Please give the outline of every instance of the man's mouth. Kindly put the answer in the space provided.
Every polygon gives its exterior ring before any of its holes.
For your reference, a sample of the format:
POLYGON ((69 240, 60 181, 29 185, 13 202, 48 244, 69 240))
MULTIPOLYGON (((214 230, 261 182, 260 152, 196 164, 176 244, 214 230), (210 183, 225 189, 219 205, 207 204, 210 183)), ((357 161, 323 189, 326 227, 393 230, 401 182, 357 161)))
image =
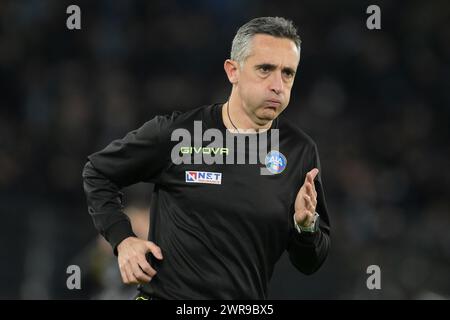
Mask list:
POLYGON ((268 99, 270 100, 266 100, 266 107, 272 109, 276 110, 277 109, 281 106, 281 101, 273 99, 268 99))

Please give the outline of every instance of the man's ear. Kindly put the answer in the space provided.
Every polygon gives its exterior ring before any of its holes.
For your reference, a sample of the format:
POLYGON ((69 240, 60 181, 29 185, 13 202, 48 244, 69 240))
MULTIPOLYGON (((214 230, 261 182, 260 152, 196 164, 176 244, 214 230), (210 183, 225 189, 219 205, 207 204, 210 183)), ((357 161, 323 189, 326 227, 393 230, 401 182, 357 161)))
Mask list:
POLYGON ((224 63, 224 69, 231 84, 237 84, 239 79, 239 69, 238 62, 235 61, 230 59, 226 59, 224 63))

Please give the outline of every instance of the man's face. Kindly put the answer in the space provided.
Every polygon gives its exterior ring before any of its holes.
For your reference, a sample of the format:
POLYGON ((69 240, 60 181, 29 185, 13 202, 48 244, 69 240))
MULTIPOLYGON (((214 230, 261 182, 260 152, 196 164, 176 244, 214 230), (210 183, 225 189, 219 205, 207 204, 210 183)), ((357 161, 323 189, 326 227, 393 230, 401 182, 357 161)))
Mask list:
POLYGON ((263 34, 256 34, 252 40, 250 54, 244 62, 239 68, 237 86, 238 92, 242 101, 244 109, 251 118, 258 124, 264 124, 276 118, 288 105, 296 71, 299 63, 300 53, 293 41, 288 39, 275 37, 263 34))

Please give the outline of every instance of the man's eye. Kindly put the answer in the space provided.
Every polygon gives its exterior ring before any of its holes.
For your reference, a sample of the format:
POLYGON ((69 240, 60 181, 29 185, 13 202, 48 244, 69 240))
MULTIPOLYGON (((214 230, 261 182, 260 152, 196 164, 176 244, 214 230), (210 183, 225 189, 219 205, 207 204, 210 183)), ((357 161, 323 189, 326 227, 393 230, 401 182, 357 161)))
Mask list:
POLYGON ((260 67, 260 71, 263 73, 267 73, 271 70, 267 67, 260 67))
POLYGON ((289 78, 293 77, 294 75, 294 73, 289 71, 285 71, 284 74, 289 78))

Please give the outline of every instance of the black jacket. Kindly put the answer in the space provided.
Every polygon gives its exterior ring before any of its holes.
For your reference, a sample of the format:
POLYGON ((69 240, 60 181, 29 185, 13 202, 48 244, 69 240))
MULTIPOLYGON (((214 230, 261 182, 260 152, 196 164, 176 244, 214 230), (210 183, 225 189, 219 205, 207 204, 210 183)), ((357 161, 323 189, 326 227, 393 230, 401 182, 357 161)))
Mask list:
MULTIPOLYGON (((214 128, 226 133, 221 114, 222 105, 217 104, 182 113, 176 112, 169 116, 159 116, 147 122, 140 128, 127 134, 123 139, 114 141, 104 149, 89 156, 83 172, 84 185, 89 211, 98 230, 111 244, 114 249, 124 238, 134 235, 128 218, 123 212, 121 188, 141 181, 155 183, 150 211, 151 215, 149 239, 161 247, 164 258, 161 262, 149 255, 150 264, 158 271, 150 283, 143 286, 143 290, 160 298, 175 299, 267 299, 267 289, 275 264, 286 249, 289 253, 290 260, 297 269, 306 274, 314 273, 323 263, 328 253, 330 244, 330 227, 320 171, 315 181, 320 219, 320 228, 318 232, 311 234, 297 232, 293 225, 294 201, 308 171, 315 167, 321 169, 317 147, 312 139, 281 116, 274 121, 272 129, 279 129, 279 150, 287 160, 286 168, 279 174, 261 175, 261 168, 265 168, 265 163, 248 164, 253 149, 246 145, 246 164, 174 164, 173 154, 179 154, 180 135, 172 135, 176 128, 194 134, 194 121, 201 121, 202 130, 214 128)), ((211 149, 185 148, 182 153, 193 161, 195 154, 211 152, 211 149)), ((237 156, 238 150, 229 149, 228 156, 237 156)), ((211 143, 207 141, 201 144, 205 148, 211 143)), ((225 149, 212 149, 220 153, 225 149)), ((185 146, 195 146, 192 141, 185 146)), ((257 134, 258 142, 262 138, 257 134)))

